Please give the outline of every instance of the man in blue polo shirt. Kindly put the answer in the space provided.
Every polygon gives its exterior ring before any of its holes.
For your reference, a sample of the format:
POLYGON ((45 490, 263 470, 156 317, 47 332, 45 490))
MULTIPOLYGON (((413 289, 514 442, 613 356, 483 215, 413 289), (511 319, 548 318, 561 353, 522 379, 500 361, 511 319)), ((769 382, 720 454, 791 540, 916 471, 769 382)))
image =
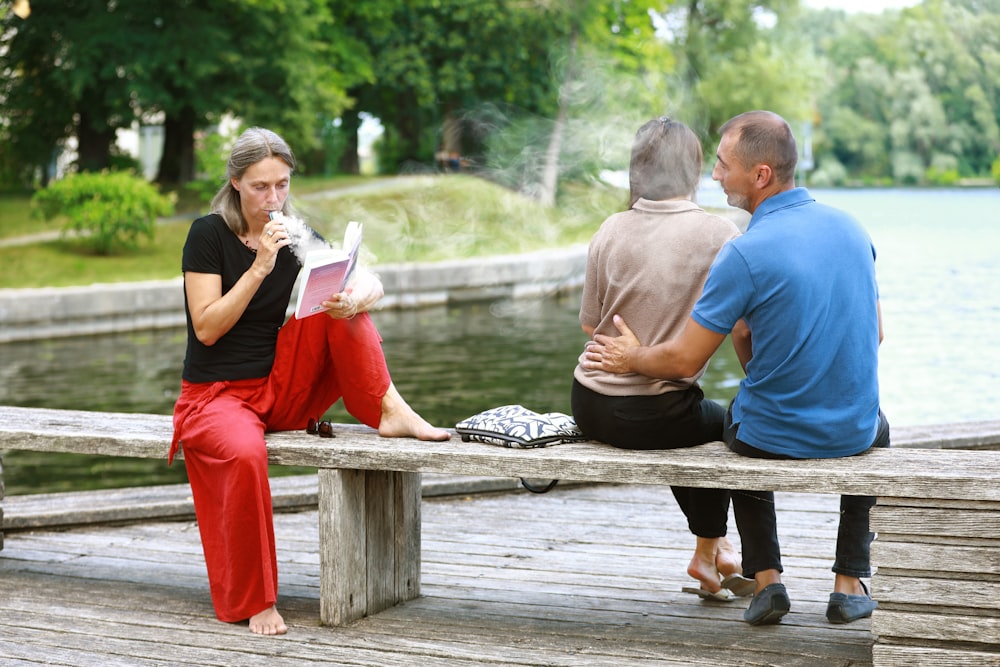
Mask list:
MULTIPOLYGON (((876 446, 889 446, 889 427, 879 406, 877 365, 882 326, 874 264, 876 253, 868 235, 850 215, 816 202, 805 189, 793 185, 798 150, 790 129, 782 117, 767 111, 751 111, 732 118, 723 126, 713 176, 725 190, 729 204, 753 214, 745 234, 724 245, 712 266, 703 291, 681 336, 655 346, 643 347, 622 319, 615 317, 621 337, 596 336, 588 348, 586 365, 614 372, 634 372, 660 378, 686 377, 707 361, 729 333, 746 375, 729 409, 724 439, 735 453, 760 458, 829 458, 856 455, 876 446)), ((742 542, 744 575, 756 578, 756 594, 743 618, 752 625, 776 623, 790 610, 790 599, 779 577, 782 571, 772 492, 741 491, 733 494, 733 507, 742 542)), ((844 623, 867 617, 877 605, 860 578, 870 576, 869 548, 872 538, 868 521, 874 497, 843 496, 834 570, 835 580, 826 613, 829 622, 844 623)))

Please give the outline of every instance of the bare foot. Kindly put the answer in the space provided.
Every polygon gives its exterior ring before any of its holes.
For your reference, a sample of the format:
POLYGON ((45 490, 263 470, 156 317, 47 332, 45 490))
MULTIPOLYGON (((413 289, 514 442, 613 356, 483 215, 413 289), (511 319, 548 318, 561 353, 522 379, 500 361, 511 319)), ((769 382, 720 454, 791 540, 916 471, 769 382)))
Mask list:
POLYGON ((701 589, 715 594, 721 590, 720 576, 716 565, 719 538, 708 538, 696 537, 696 549, 687 569, 687 574, 700 582, 701 589))
POLYGON ((251 632, 262 635, 281 635, 287 633, 287 627, 275 606, 271 607, 253 616, 249 619, 249 627, 251 632))
POLYGON ((734 574, 743 574, 740 555, 725 536, 719 539, 715 562, 716 567, 719 573, 724 577, 734 574))
POLYGON ((378 428, 379 434, 384 437, 414 437, 421 440, 434 441, 442 441, 450 439, 450 433, 446 430, 432 426, 412 409, 399 394, 394 385, 390 384, 389 388, 383 398, 381 418, 378 428))

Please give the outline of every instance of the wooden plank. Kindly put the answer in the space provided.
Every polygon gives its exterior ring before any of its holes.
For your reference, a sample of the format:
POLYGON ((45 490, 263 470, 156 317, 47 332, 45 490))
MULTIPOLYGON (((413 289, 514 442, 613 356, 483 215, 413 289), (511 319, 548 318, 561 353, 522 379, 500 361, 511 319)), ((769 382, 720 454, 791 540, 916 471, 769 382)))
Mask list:
POLYGON ((836 499, 828 496, 798 496, 778 505, 780 526, 801 526, 782 540, 796 557, 787 563, 786 580, 793 598, 793 610, 778 627, 752 628, 741 620, 746 601, 714 605, 680 592, 694 540, 666 488, 599 485, 556 489, 543 497, 522 493, 430 500, 423 502, 424 554, 431 562, 421 597, 343 627, 318 626, 319 602, 318 562, 319 526, 317 511, 275 516, 281 586, 279 606, 291 629, 283 638, 252 638, 244 624, 220 624, 212 615, 196 526, 189 522, 15 533, 9 556, 0 559, 0 577, 7 587, 0 599, 0 664, 8 645, 33 647, 38 664, 52 663, 71 652, 76 665, 139 664, 150 655, 168 657, 171 664, 286 665, 383 665, 453 667, 526 665, 671 667, 680 665, 869 666, 871 639, 866 620, 847 626, 830 626, 822 616, 833 575, 829 572, 835 529, 801 544, 793 536, 813 523, 836 525, 836 499), (89 642, 92 654, 82 657, 76 649, 89 642))
POLYGON ((365 575, 367 579, 365 615, 373 614, 420 595, 420 530, 421 486, 419 474, 382 471, 367 471, 363 473, 365 480, 365 511, 357 529, 363 533, 362 538, 365 542, 365 575))
POLYGON ((1000 582, 1000 540, 992 540, 990 544, 978 544, 974 546, 906 541, 888 541, 881 532, 871 546, 871 557, 879 572, 887 574, 901 574, 906 571, 923 576, 943 578, 971 579, 1000 582))
POLYGON ((394 480, 390 473, 385 471, 365 471, 365 516, 362 527, 366 554, 365 573, 367 584, 366 614, 374 614, 397 603, 395 575, 396 571, 395 532, 395 495, 394 480))
POLYGON ((892 447, 952 449, 996 449, 1000 444, 1000 420, 987 420, 944 424, 891 426, 892 447))
POLYGON ((872 578, 872 594, 879 602, 881 608, 914 611, 921 607, 926 607, 947 614, 967 615, 988 614, 996 615, 1000 610, 1000 582, 966 581, 951 579, 933 579, 910 576, 897 576, 877 571, 872 578))
MULTIPOLYGON (((0 509, 5 511, 3 528, 9 531, 46 527, 77 526, 92 523, 122 523, 164 518, 189 519, 195 517, 190 487, 187 483, 151 486, 8 496, 0 509)), ((510 491, 518 489, 518 479, 462 476, 424 475, 421 480, 421 496, 428 497, 443 495, 510 491)), ((316 474, 272 476, 270 482, 273 505, 276 511, 298 511, 316 508, 318 500, 318 480, 316 474)), ((564 489, 568 482, 561 482, 564 489)))
POLYGON ((963 667, 997 667, 1000 663, 1000 654, 974 650, 888 645, 876 645, 873 649, 873 667, 955 667, 959 665, 963 667))
POLYGON ((319 471, 319 506, 318 510, 319 534, 321 619, 323 623, 336 626, 343 625, 364 616, 367 612, 367 560, 364 526, 366 521, 365 484, 366 475, 363 471, 326 469, 319 471))
POLYGON ((898 534, 968 538, 992 537, 1000 535, 1000 504, 989 503, 982 505, 982 509, 965 509, 961 510, 918 507, 907 507, 878 504, 871 510, 870 523, 872 531, 898 534))
MULTIPOLYGON (((865 495, 1000 501, 1000 484, 995 483, 1000 464, 1000 451, 928 450, 892 448, 850 458, 801 461, 777 461, 752 459, 731 454, 720 442, 683 450, 630 452, 595 443, 566 444, 535 450, 516 450, 453 439, 442 443, 428 443, 406 438, 382 439, 364 426, 338 425, 338 438, 320 441, 297 432, 272 433, 268 437, 270 460, 278 464, 468 475, 562 479, 652 484, 679 484, 704 487, 723 485, 724 480, 739 479, 742 488, 865 495)), ((138 415, 0 407, 0 433, 4 447, 163 458, 172 432, 170 416, 138 415)), ((1000 422, 982 422, 981 441, 1000 440, 1000 432, 987 431, 1000 422)))
POLYGON ((395 601, 405 601, 419 597, 420 591, 422 552, 422 480, 420 474, 408 473, 393 473, 395 480, 395 503, 396 521, 394 539, 395 543, 393 551, 396 555, 395 572, 395 601))
POLYGON ((928 641, 977 643, 987 645, 1000 645, 1000 618, 980 615, 956 615, 950 614, 945 617, 940 614, 898 611, 889 612, 878 609, 873 613, 871 625, 872 632, 881 637, 892 637, 897 644, 902 639, 919 639, 928 641))

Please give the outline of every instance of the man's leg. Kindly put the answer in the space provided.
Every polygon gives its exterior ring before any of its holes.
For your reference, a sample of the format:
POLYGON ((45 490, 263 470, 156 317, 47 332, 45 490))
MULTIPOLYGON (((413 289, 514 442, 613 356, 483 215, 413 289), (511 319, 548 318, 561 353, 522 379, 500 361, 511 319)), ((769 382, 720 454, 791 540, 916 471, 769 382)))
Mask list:
MULTIPOLYGON (((870 561, 870 545, 874 537, 869 527, 870 510, 877 503, 874 496, 846 496, 841 497, 839 528, 834 566, 835 578, 834 592, 830 596, 826 616, 833 623, 844 623, 870 616, 877 605, 870 597, 869 591, 864 587, 861 578, 871 576, 870 561)), ((871 447, 890 447, 889 425, 884 415, 880 410, 878 430, 871 447)))
MULTIPOLYGON (((733 511, 742 542, 744 575, 755 579, 757 584, 754 599, 744 615, 744 620, 753 625, 777 623, 790 609, 790 600, 779 576, 783 570, 777 533, 774 492, 764 491, 734 490, 732 494, 733 511)), ((774 459, 779 457, 746 444, 737 438, 738 425, 732 423, 731 412, 727 412, 723 438, 730 450, 743 456, 774 459)))

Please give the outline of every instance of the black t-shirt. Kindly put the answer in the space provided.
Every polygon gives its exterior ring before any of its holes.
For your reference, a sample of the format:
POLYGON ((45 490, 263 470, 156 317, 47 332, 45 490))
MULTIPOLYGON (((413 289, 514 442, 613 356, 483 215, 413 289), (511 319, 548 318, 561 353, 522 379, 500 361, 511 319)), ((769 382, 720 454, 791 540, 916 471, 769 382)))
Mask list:
MULTIPOLYGON (((233 328, 211 346, 203 345, 195 335, 185 289, 185 302, 188 336, 183 378, 191 383, 259 378, 268 375, 273 365, 277 333, 284 322, 292 290, 300 268, 298 260, 287 246, 279 251, 274 270, 264 280, 243 314, 233 328)), ((228 227, 220 215, 211 214, 193 221, 182 253, 182 271, 218 275, 222 277, 222 293, 226 294, 252 265, 255 256, 228 227)))

